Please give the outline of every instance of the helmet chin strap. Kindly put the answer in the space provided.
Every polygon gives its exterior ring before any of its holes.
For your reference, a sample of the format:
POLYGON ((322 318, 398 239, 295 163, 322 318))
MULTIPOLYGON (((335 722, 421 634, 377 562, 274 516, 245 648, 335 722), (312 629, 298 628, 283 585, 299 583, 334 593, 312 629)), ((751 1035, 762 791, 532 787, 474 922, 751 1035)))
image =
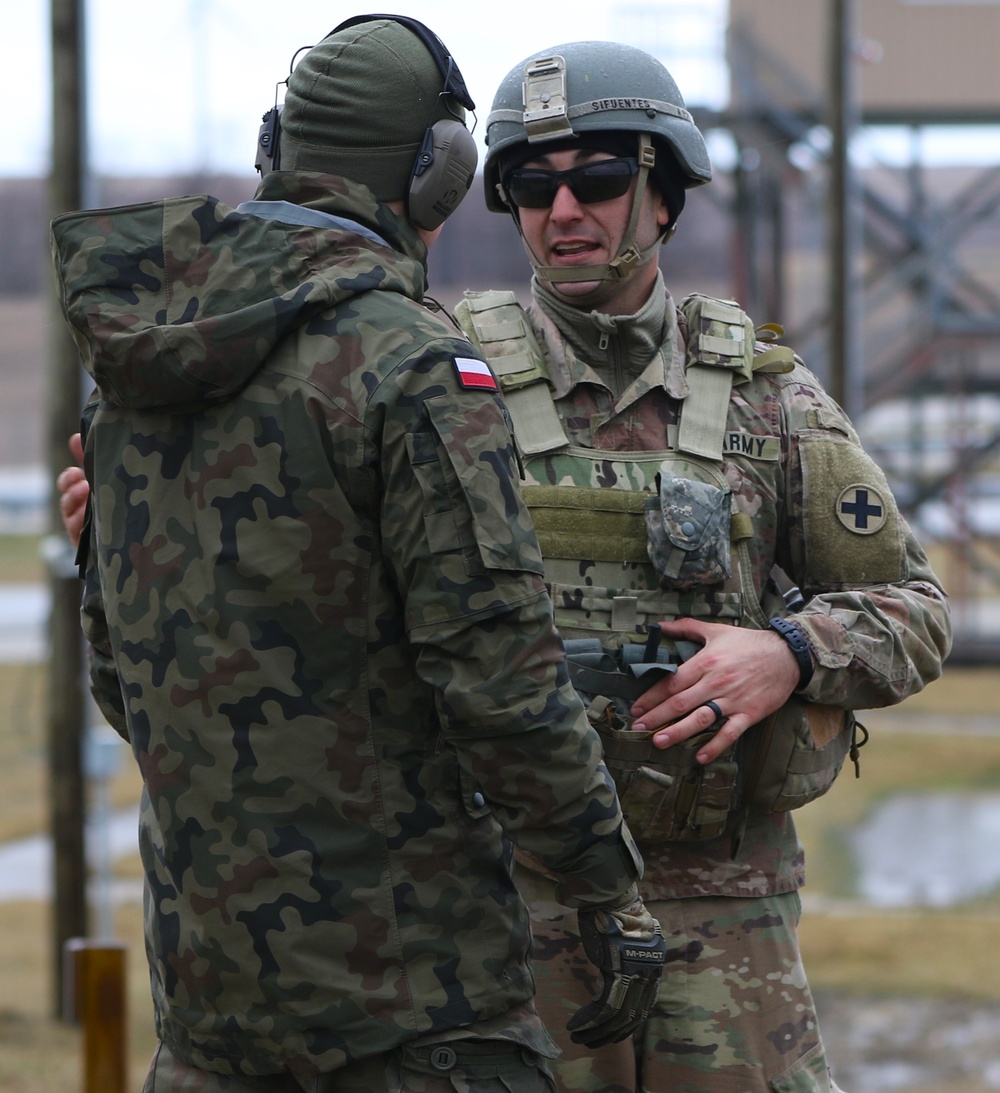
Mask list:
POLYGON ((655 254, 673 228, 670 224, 651 246, 641 249, 636 245, 636 234, 648 177, 655 160, 655 150, 648 135, 640 132, 638 147, 639 172, 633 198, 630 217, 616 256, 611 262, 590 265, 568 266, 547 266, 542 264, 524 238, 516 211, 514 217, 537 278, 551 284, 599 281, 598 286, 590 292, 573 296, 575 300, 584 302, 600 293, 606 285, 623 281, 638 267, 643 265, 655 254))

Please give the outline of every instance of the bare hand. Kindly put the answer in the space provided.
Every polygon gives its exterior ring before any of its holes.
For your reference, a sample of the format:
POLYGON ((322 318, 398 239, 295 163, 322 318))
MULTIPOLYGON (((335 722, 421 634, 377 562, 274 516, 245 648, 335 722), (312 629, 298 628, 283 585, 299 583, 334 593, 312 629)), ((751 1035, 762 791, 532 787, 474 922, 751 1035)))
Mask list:
POLYGON ((74 547, 79 545, 85 519, 87 502, 90 491, 82 468, 83 458, 82 439, 80 433, 71 435, 69 442, 70 452, 78 464, 66 468, 57 476, 56 485, 60 495, 59 506, 65 530, 74 547))
POLYGON ((698 762, 706 763, 717 757, 749 728, 785 704, 800 680, 798 663, 784 640, 777 633, 687 619, 661 623, 661 629, 668 638, 693 640, 704 645, 699 652, 644 693, 632 707, 633 731, 654 730, 653 743, 662 749, 709 728, 717 721, 715 712, 704 703, 713 701, 726 719, 714 737, 697 755, 698 762))

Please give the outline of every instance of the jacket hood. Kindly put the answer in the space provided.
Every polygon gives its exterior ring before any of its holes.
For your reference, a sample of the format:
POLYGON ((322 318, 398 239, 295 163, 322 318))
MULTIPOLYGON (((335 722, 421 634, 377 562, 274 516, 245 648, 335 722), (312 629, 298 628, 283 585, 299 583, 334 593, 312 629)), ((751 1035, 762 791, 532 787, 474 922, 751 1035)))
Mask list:
POLYGON ((87 370, 105 399, 130 409, 187 412, 228 399, 245 386, 288 331, 356 295, 377 288, 419 299, 424 292, 426 248, 411 224, 377 201, 367 188, 337 177, 276 172, 264 180, 249 213, 230 208, 211 196, 192 196, 59 216, 52 224, 52 250, 62 307, 87 370))

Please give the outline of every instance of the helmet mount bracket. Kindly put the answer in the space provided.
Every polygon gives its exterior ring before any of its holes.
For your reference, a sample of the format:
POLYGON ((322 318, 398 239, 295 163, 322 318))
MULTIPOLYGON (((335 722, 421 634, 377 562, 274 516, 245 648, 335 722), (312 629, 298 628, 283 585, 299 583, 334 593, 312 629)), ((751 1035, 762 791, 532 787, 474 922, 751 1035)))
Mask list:
POLYGON ((526 66, 523 87, 524 105, 523 121, 529 144, 569 138, 575 135, 569 119, 567 96, 565 59, 559 55, 554 55, 536 60, 526 66))

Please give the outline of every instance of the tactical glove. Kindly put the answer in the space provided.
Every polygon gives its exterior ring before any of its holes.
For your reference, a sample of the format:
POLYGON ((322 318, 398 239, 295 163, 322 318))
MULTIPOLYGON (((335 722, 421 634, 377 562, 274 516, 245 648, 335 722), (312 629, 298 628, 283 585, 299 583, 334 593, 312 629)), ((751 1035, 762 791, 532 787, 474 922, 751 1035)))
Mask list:
POLYGON ((666 946, 659 924, 649 913, 634 886, 614 904, 578 910, 579 929, 585 952, 601 973, 602 986, 594 1000, 574 1015, 567 1026, 574 1042, 593 1048, 625 1039, 646 1019, 655 1002, 657 987, 664 966, 666 946))

